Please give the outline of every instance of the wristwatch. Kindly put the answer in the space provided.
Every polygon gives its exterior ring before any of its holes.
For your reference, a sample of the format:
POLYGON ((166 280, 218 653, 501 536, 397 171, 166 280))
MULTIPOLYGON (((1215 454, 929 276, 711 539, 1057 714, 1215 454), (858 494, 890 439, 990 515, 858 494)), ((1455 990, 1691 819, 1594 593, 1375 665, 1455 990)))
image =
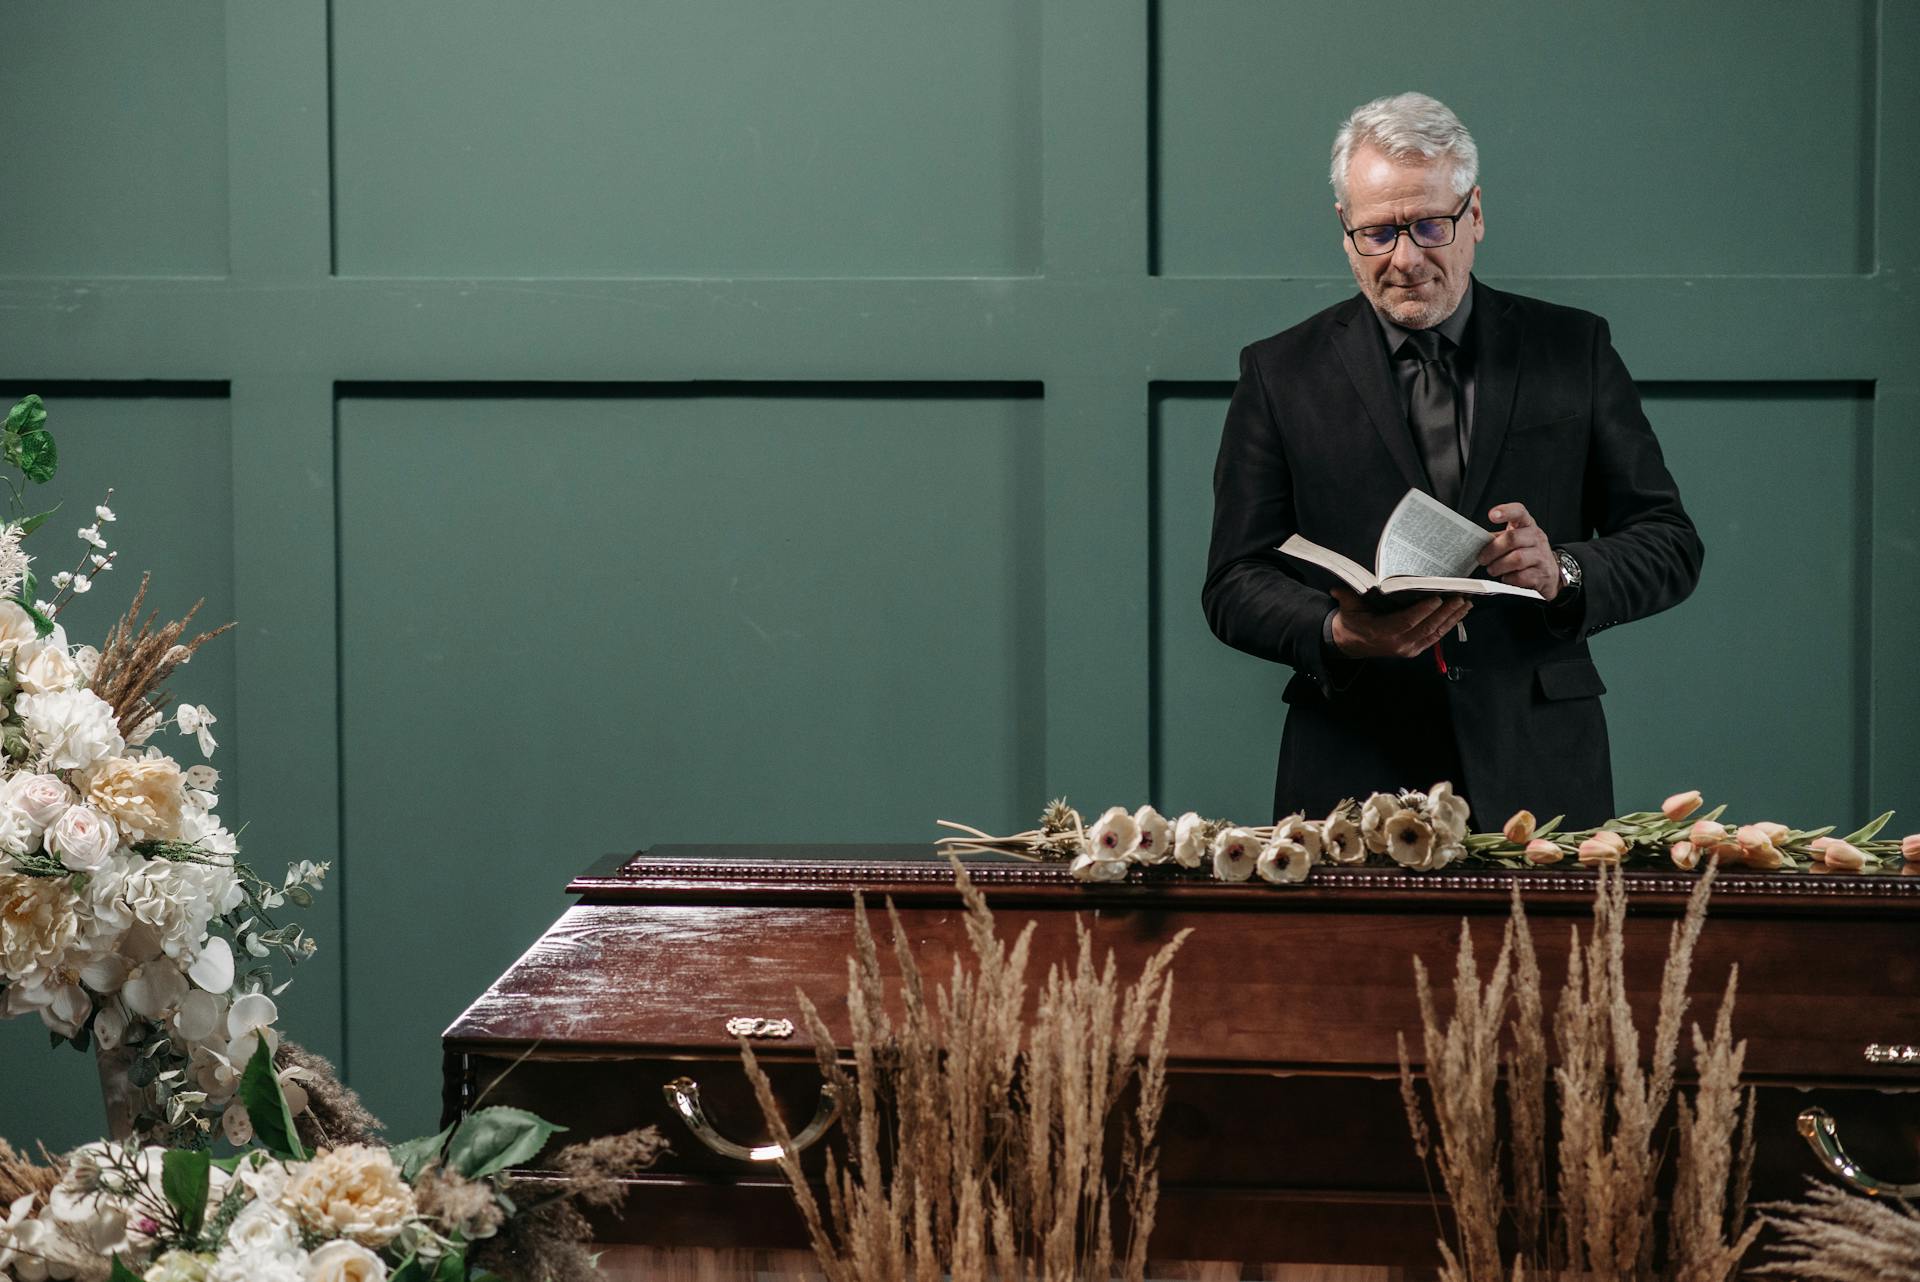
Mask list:
POLYGON ((1578 562, 1565 550, 1555 549, 1555 555, 1559 566, 1560 584, 1562 592, 1578 592, 1582 583, 1582 571, 1578 562))

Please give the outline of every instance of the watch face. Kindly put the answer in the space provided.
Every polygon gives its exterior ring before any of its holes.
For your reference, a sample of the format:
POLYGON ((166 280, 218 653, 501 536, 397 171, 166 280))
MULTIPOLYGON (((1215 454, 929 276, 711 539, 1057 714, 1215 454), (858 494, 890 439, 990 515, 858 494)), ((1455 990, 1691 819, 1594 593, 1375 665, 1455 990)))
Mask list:
POLYGON ((1567 553, 1559 550, 1556 554, 1559 565, 1561 578, 1563 586, 1572 587, 1578 586, 1581 579, 1581 572, 1578 563, 1567 553))

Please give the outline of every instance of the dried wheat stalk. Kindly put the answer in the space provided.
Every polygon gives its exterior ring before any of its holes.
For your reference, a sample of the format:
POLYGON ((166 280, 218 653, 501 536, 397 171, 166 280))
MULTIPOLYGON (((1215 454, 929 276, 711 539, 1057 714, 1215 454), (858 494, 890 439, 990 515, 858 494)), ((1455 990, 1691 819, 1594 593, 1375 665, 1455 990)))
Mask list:
POLYGON ((112 627, 102 648, 91 686, 92 691, 112 707, 121 733, 128 736, 149 719, 162 712, 172 697, 159 690, 166 680, 206 642, 236 626, 231 622, 182 642, 180 638, 205 601, 197 600, 182 618, 154 627, 158 612, 150 613, 143 623, 139 618, 151 577, 143 574, 139 588, 125 615, 112 627))
POLYGON ((1033 923, 1009 944, 998 936, 985 901, 955 860, 956 882, 965 904, 970 966, 957 956, 947 982, 929 993, 897 913, 888 905, 899 984, 897 1024, 889 1017, 879 955, 863 903, 856 895, 855 952, 849 959, 848 1008, 852 1034, 852 1073, 846 1072, 814 1004, 800 993, 801 1009, 824 1074, 841 1092, 848 1153, 844 1167, 828 1154, 824 1209, 803 1175, 767 1078, 743 1043, 743 1058, 828 1282, 986 1282, 1075 1282, 1088 1277, 1142 1279, 1158 1193, 1156 1133, 1165 1097, 1167 1038, 1172 999, 1168 968, 1185 932, 1157 952, 1131 987, 1120 984, 1112 955, 1096 967, 1090 933, 1079 925, 1075 964, 1050 969, 1028 1020, 1026 970, 1033 923), (1117 1179, 1108 1175, 1109 1122, 1136 1081, 1138 1093, 1121 1138, 1117 1179), (1115 1200, 1121 1200, 1130 1226, 1125 1248, 1115 1251, 1115 1200))

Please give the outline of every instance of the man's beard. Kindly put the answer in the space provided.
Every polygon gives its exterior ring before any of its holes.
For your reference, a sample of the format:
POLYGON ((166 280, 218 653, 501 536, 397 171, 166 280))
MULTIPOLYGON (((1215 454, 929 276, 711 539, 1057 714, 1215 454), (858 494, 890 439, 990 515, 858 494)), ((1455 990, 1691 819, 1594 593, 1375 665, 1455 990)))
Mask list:
POLYGON ((1387 282, 1361 282, 1362 289, 1374 306, 1401 327, 1414 330, 1429 329, 1441 323, 1457 309, 1465 290, 1457 294, 1448 289, 1443 278, 1435 277, 1421 284, 1438 285, 1439 292, 1420 297, 1411 296, 1387 282))

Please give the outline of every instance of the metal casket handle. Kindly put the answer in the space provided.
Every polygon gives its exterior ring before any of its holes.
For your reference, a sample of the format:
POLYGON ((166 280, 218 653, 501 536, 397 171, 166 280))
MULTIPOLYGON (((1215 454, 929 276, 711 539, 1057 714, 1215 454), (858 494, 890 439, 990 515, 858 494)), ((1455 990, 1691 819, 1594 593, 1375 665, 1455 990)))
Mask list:
MULTIPOLYGON (((710 1124, 701 1104, 698 1084, 690 1078, 682 1076, 662 1087, 667 1103, 701 1142, 715 1152, 727 1157, 754 1162, 773 1162, 781 1156, 780 1146, 772 1143, 756 1146, 743 1145, 725 1138, 710 1124)), ((799 1132, 792 1136, 793 1152, 797 1153, 817 1142, 838 1119, 840 1104, 836 1088, 831 1083, 820 1086, 820 1099, 813 1119, 799 1132)))
POLYGON ((1838 1138, 1834 1119, 1823 1109, 1815 1107, 1804 1110, 1797 1118, 1797 1128, 1826 1168, 1855 1189, 1870 1195, 1903 1198, 1920 1197, 1920 1183, 1896 1184, 1881 1180, 1864 1171, 1846 1152, 1838 1138))

